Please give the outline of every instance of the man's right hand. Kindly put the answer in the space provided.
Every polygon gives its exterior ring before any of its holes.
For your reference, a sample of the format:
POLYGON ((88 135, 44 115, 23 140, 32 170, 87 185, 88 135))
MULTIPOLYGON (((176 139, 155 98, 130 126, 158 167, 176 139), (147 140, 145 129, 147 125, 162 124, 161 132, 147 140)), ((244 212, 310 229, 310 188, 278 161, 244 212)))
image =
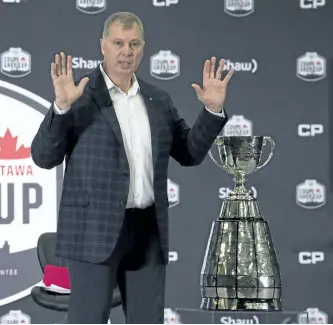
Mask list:
POLYGON ((68 55, 67 60, 66 59, 65 55, 62 51, 59 56, 59 54, 55 54, 55 62, 52 62, 51 67, 51 75, 53 83, 55 95, 55 102, 59 109, 64 110, 68 109, 74 102, 82 96, 84 89, 90 79, 86 77, 81 80, 78 86, 74 85, 72 70, 72 57, 68 55), (67 68, 66 65, 66 61, 67 61, 67 68))

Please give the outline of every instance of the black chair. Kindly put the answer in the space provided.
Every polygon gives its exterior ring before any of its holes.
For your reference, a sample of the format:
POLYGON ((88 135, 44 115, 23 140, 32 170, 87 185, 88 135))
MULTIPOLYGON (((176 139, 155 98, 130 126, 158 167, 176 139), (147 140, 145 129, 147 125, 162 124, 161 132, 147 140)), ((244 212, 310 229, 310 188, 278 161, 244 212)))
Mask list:
MULTIPOLYGON (((50 292, 39 286, 32 287, 31 293, 32 299, 39 305, 45 308, 55 311, 67 311, 70 295, 68 294, 61 294, 50 292)), ((56 235, 55 233, 44 233, 39 237, 37 245, 37 252, 38 258, 42 271, 44 271, 44 267, 48 264, 65 267, 67 266, 67 260, 62 259, 54 256, 55 239, 56 235)), ((113 309, 121 304, 121 297, 120 292, 117 287, 114 291, 112 306, 113 309)))

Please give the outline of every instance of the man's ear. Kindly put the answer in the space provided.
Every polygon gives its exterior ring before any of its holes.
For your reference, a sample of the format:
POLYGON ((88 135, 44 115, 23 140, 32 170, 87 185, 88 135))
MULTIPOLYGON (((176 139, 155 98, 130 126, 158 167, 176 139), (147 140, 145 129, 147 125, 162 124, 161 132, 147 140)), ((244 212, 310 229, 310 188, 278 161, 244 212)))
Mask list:
POLYGON ((103 57, 105 52, 104 49, 104 41, 101 37, 100 42, 100 46, 101 52, 103 55, 103 57))

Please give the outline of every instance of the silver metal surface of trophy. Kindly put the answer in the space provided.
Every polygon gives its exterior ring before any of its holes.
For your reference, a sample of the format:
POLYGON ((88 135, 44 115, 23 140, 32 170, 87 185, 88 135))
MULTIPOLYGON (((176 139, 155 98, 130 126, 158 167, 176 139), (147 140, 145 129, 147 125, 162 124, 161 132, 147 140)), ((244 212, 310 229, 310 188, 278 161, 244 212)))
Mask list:
POLYGON ((235 136, 229 137, 219 136, 215 142, 217 146, 221 163, 216 162, 210 150, 209 155, 216 165, 234 176, 235 188, 223 202, 219 218, 213 222, 202 267, 200 281, 202 298, 201 309, 212 310, 247 310, 278 311, 282 310, 281 293, 281 279, 279 266, 268 223, 261 215, 258 202, 244 185, 246 175, 254 172, 267 165, 273 155, 275 144, 271 137, 255 136, 235 136), (269 142, 271 146, 271 151, 266 161, 260 165, 263 147, 269 142))

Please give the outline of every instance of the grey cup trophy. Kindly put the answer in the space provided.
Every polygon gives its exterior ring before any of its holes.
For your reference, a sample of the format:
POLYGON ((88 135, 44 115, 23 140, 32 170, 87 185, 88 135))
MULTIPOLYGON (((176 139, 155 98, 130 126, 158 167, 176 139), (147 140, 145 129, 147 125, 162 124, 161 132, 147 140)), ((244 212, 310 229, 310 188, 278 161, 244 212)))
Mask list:
POLYGON ((220 213, 219 218, 213 222, 202 267, 200 280, 202 300, 200 309, 213 310, 229 310, 248 311, 252 310, 267 311, 282 311, 281 292, 281 280, 279 266, 268 223, 261 215, 258 202, 244 185, 246 175, 254 172, 267 165, 273 155, 275 143, 270 137, 256 136, 233 136, 229 137, 219 136, 215 141, 219 152, 220 164, 215 160, 210 150, 209 155, 216 165, 234 176, 235 188, 223 202, 220 213), (260 165, 262 150, 269 141, 272 150, 266 161, 260 165))

